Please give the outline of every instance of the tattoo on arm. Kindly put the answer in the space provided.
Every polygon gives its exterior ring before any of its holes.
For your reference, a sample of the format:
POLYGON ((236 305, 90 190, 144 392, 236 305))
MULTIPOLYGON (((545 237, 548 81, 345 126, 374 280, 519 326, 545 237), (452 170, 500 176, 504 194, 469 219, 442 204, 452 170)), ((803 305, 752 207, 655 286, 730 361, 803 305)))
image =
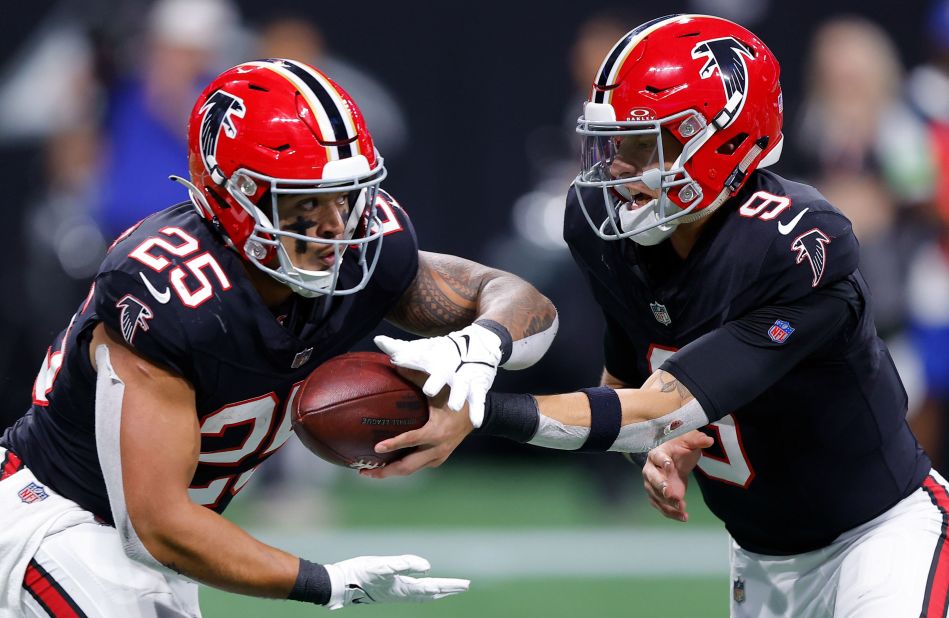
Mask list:
POLYGON ((409 332, 426 335, 446 334, 473 322, 477 317, 478 298, 481 281, 471 276, 470 267, 479 265, 460 259, 452 260, 432 259, 436 254, 420 252, 419 270, 413 283, 387 317, 389 321, 409 332))
POLYGON ((414 282, 387 317, 390 322, 410 332, 428 336, 445 334, 464 327, 478 319, 491 319, 505 326, 515 340, 540 332, 550 327, 556 316, 556 311, 551 303, 531 286, 516 276, 453 256, 424 252, 420 252, 419 270, 414 282))
POLYGON ((643 388, 655 388, 658 381, 658 389, 664 393, 677 393, 683 404, 695 398, 688 389, 670 373, 660 370, 645 383, 643 388))

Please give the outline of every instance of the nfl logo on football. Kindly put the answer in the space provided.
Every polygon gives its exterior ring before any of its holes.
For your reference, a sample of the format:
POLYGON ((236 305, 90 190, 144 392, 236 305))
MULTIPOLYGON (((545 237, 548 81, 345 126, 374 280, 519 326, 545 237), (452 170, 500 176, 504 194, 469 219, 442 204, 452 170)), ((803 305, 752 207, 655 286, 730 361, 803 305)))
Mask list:
POLYGON ((650 307, 656 320, 666 326, 671 325, 671 319, 668 310, 664 305, 657 302, 652 302, 650 307))
POLYGON ((44 500, 48 497, 44 487, 33 482, 31 482, 17 493, 22 502, 28 504, 44 500))
POLYGON ((795 330, 788 322, 781 320, 776 320, 775 324, 768 330, 769 337, 775 342, 782 345, 795 330))

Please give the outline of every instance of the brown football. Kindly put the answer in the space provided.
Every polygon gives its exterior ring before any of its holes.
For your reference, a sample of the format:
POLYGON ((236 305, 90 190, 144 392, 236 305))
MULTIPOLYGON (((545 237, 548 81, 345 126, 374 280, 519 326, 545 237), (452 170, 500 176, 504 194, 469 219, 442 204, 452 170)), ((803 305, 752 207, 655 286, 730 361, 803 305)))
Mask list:
POLYGON ((296 434, 311 451, 327 461, 342 466, 360 469, 381 467, 405 455, 405 450, 381 454, 375 453, 373 448, 378 442, 423 426, 428 421, 428 402, 421 389, 398 374, 386 354, 372 352, 354 352, 333 358, 316 368, 305 382, 293 406, 292 425, 296 434))

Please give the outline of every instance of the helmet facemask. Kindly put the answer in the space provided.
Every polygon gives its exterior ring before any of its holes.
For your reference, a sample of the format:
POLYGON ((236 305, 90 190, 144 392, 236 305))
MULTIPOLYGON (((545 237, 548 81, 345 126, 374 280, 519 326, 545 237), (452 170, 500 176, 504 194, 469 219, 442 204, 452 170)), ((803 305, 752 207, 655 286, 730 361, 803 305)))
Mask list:
POLYGON ((684 166, 707 138, 705 121, 701 114, 689 109, 661 119, 616 121, 612 105, 587 102, 576 131, 581 135, 581 170, 573 184, 583 214, 598 236, 606 241, 631 238, 639 244, 654 245, 669 237, 679 224, 696 220, 708 213, 696 209, 704 197, 701 186, 692 179, 684 166), (603 209, 598 215, 585 203, 580 188, 600 188, 603 196, 603 209), (640 183, 659 195, 645 204, 637 204, 628 184, 640 183), (668 165, 669 156, 676 156, 666 147, 673 143, 672 130, 688 139, 677 156, 668 165), (617 178, 615 167, 618 159, 628 171, 617 178), (670 136, 663 145, 663 132, 670 136))
POLYGON ((226 180, 225 187, 230 196, 254 218, 255 225, 243 247, 236 247, 255 266, 302 296, 345 295, 356 293, 367 285, 378 262, 383 237, 382 224, 376 212, 376 194, 379 185, 387 175, 382 159, 376 152, 375 167, 371 169, 367 159, 361 155, 329 162, 324 166, 322 179, 278 179, 243 168, 239 169, 226 180), (282 225, 278 205, 280 196, 333 194, 348 193, 349 211, 341 238, 323 238, 310 236, 282 225), (333 264, 324 270, 315 270, 296 263, 282 239, 319 246, 323 251, 328 246, 333 248, 333 264), (349 288, 339 289, 339 279, 344 257, 354 260, 361 272, 360 280, 349 288), (252 197, 258 193, 261 185, 269 187, 258 204, 253 204, 252 197))

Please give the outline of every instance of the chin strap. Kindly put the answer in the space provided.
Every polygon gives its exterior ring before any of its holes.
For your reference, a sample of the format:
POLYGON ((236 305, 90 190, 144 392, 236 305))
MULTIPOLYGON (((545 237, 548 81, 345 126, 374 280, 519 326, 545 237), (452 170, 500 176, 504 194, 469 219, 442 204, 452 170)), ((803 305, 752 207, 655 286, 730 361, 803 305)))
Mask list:
POLYGON ((769 144, 769 136, 762 136, 753 146, 728 177, 720 194, 706 207, 694 213, 681 218, 678 223, 689 223, 699 220, 712 214, 740 188, 748 169, 769 144))
POLYGON ((182 185, 187 188, 193 204, 198 213, 202 218, 209 219, 213 216, 213 212, 201 191, 190 181, 176 175, 169 175, 169 179, 182 185))

